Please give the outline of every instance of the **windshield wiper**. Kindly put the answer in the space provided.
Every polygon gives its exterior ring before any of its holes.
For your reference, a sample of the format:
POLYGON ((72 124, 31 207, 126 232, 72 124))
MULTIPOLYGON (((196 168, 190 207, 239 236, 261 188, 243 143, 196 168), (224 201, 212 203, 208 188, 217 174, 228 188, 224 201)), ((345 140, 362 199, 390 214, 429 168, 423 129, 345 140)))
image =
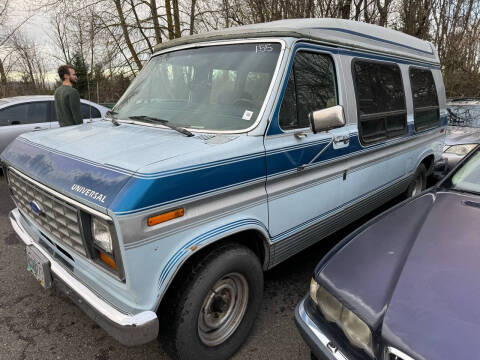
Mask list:
POLYGON ((108 110, 106 113, 106 115, 110 115, 110 118, 112 122, 115 126, 120 126, 120 123, 116 120, 114 116, 118 114, 118 112, 112 110, 108 110))
POLYGON ((194 136, 194 134, 186 129, 171 124, 166 120, 149 116, 143 115, 139 115, 137 116, 130 116, 128 119, 145 121, 151 123, 159 123, 162 125, 174 130, 187 136, 190 137, 194 136))

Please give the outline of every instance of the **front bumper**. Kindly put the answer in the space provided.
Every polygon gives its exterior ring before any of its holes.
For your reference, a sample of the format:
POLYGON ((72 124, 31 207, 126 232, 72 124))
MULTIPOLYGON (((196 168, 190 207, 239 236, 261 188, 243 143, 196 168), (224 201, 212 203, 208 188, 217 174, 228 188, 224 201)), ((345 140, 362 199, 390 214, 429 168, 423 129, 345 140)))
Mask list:
POLYGON ((305 342, 306 342, 315 356, 320 359, 339 360, 350 360, 327 335, 309 316, 305 310, 305 303, 306 297, 297 306, 295 312, 295 322, 300 333, 305 342))
POLYGON ((26 246, 33 246, 47 258, 50 263, 50 270, 52 275, 54 286, 61 290, 75 302, 84 312, 110 335, 122 344, 128 346, 139 345, 152 341, 157 337, 159 329, 159 322, 156 313, 152 311, 145 311, 134 314, 127 314, 120 311, 108 303, 77 279, 63 266, 56 260, 36 242, 25 229, 20 220, 22 216, 17 208, 10 212, 9 217, 12 226, 18 237, 23 241, 26 246))

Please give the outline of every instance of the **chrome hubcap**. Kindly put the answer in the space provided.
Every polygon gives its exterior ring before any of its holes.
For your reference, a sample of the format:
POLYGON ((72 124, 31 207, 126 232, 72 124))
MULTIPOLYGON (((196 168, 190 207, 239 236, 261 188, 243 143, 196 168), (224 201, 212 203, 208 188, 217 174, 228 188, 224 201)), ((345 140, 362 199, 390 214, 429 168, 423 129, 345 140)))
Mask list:
POLYGON ((231 273, 226 275, 216 282, 205 298, 198 319, 198 333, 201 340, 206 346, 216 346, 222 343, 232 335, 239 326, 247 308, 249 291, 247 282, 244 276, 238 273, 231 273))

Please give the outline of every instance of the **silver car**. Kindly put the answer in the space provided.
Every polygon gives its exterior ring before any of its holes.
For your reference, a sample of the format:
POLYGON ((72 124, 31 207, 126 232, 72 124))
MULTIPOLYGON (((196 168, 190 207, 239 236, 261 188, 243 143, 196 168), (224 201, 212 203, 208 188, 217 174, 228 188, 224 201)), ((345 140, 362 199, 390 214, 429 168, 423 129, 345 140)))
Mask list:
MULTIPOLYGON (((35 131, 59 127, 58 121, 56 120, 56 116, 53 96, 36 95, 30 96, 20 96, 0 99, 0 153, 4 150, 7 145, 20 134, 31 131, 35 131)), ((99 120, 104 117, 106 113, 109 109, 105 107, 81 98, 81 112, 84 122, 99 120)))
POLYGON ((434 176, 438 178, 442 177, 449 171, 466 155, 478 146, 480 142, 480 98, 463 98, 461 99, 455 99, 447 101, 447 108, 449 120, 445 141, 445 145, 443 151, 442 160, 435 164, 434 172, 434 176))

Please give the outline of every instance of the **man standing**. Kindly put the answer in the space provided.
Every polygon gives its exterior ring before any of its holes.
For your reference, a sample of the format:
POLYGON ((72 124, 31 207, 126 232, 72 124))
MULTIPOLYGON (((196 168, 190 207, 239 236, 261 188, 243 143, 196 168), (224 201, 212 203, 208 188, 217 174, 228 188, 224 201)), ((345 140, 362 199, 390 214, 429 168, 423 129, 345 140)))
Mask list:
POLYGON ((63 65, 58 68, 58 73, 62 83, 62 85, 56 89, 54 96, 55 102, 56 117, 61 127, 81 124, 83 123, 80 110, 80 99, 79 92, 71 86, 77 82, 77 76, 75 75, 75 71, 71 65, 63 65))

